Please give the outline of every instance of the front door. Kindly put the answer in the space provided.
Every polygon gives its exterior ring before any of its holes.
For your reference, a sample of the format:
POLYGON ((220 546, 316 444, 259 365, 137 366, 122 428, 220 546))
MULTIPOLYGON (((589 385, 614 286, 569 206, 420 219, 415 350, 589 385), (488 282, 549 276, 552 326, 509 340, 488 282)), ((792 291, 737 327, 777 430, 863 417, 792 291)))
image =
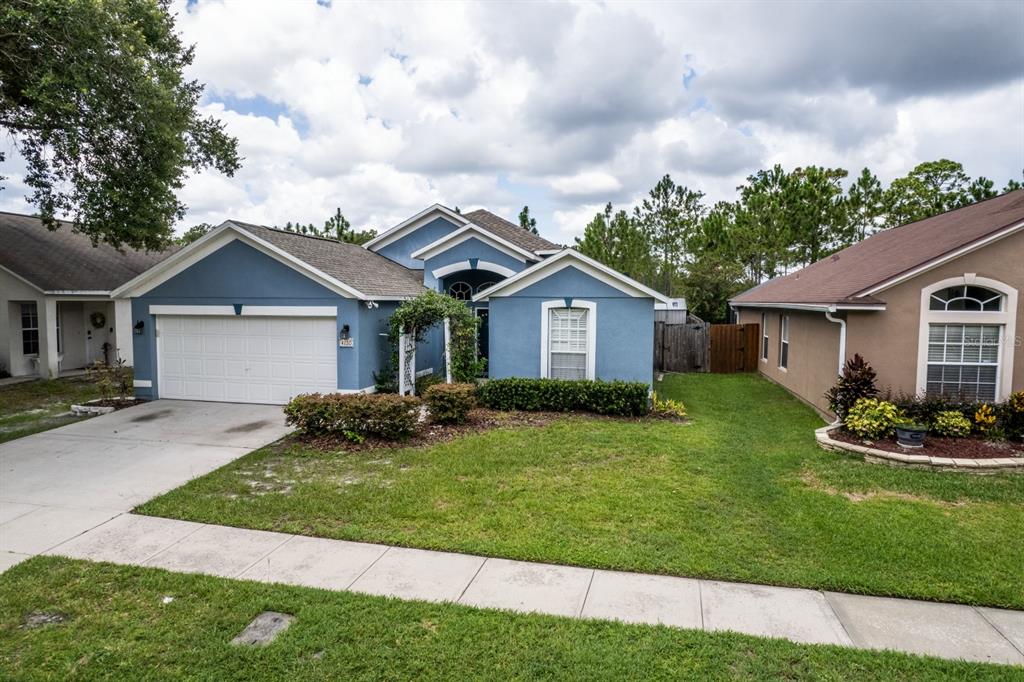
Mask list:
MULTIPOLYGON (((488 333, 489 311, 488 307, 478 307, 474 310, 479 320, 477 342, 477 349, 478 357, 488 359, 489 339, 488 333)), ((485 367, 483 376, 487 376, 487 368, 485 367)))

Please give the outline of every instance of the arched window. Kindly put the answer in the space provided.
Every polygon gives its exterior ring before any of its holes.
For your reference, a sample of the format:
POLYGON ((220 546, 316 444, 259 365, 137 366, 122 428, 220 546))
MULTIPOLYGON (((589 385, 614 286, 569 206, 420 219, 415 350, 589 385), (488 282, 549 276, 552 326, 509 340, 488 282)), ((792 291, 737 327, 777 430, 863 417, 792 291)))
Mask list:
POLYGON ((493 286, 496 282, 492 281, 488 281, 478 285, 476 288, 476 293, 479 293, 493 286))
POLYGON ((998 312, 1002 310, 1004 295, 1000 292, 977 286, 957 285, 931 293, 929 309, 933 311, 961 311, 998 312))
POLYGON ((994 401, 1004 399, 1008 392, 1012 375, 1013 347, 1003 347, 1014 338, 1017 291, 998 281, 971 275, 965 275, 932 284, 922 290, 921 325, 918 362, 918 392, 930 395, 943 395, 968 401, 994 401))
POLYGON ((458 300, 467 301, 471 299, 473 292, 472 286, 463 281, 457 281, 449 285, 448 290, 449 295, 458 300))

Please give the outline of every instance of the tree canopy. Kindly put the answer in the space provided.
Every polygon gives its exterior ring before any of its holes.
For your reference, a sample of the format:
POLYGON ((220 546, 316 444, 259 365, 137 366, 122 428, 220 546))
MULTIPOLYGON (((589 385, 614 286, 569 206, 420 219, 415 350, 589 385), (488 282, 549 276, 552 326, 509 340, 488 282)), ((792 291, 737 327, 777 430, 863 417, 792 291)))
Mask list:
POLYGON ((56 230, 58 217, 70 218, 76 229, 98 242, 152 249, 164 247, 172 238, 172 226, 187 210, 175 195, 189 173, 210 168, 231 176, 240 166, 236 139, 226 134, 218 119, 201 116, 197 110, 203 87, 182 75, 194 58, 193 48, 182 45, 166 0, 5 0, 0 6, 0 125, 9 132, 28 169, 24 181, 31 190, 30 200, 46 225, 56 230))
POLYGON ((376 232, 372 230, 356 230, 342 213, 340 208, 336 208, 336 212, 325 221, 321 228, 312 223, 304 224, 297 222, 293 223, 289 221, 280 229, 306 235, 361 245, 376 236, 376 232))
POLYGON ((519 223, 522 228, 534 234, 539 234, 537 227, 537 222, 535 218, 531 217, 528 205, 524 205, 518 216, 519 223))
MULTIPOLYGON (((851 182, 845 169, 808 166, 788 171, 779 165, 753 173, 737 189, 737 199, 706 206, 703 193, 678 185, 666 174, 632 212, 614 211, 610 203, 592 219, 576 242, 576 249, 670 296, 686 296, 690 310, 708 321, 723 321, 728 314, 727 300, 747 287, 819 260, 882 229, 894 227, 998 195, 994 182, 982 176, 972 180, 957 162, 945 159, 920 164, 887 187, 866 167, 851 182)), ((1002 191, 1018 190, 1022 183, 1011 178, 1002 191)))

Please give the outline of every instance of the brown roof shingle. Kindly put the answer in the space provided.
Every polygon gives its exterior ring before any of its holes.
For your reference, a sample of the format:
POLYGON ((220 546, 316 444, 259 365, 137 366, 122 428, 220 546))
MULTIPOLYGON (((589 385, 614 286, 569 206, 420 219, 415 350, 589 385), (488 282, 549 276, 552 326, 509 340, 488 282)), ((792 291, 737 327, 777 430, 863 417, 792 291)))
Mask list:
POLYGON ((1016 190, 1000 196, 899 227, 879 232, 862 241, 789 275, 773 279, 746 291, 731 300, 740 307, 745 303, 799 303, 806 304, 865 303, 878 302, 875 298, 858 297, 857 294, 939 258, 1024 220, 1024 190, 1016 190))
POLYGON ((358 245, 294 233, 235 220, 230 220, 233 224, 272 244, 326 274, 335 278, 368 296, 377 297, 394 297, 416 296, 425 290, 422 279, 422 272, 409 269, 385 257, 381 256, 358 245))
POLYGON ((474 224, 530 252, 561 249, 561 246, 536 235, 516 224, 502 218, 484 209, 479 209, 462 215, 474 224))
POLYGON ((73 231, 70 223, 62 222, 57 230, 51 231, 44 226, 39 218, 0 211, 0 265, 45 291, 111 291, 173 253, 174 249, 161 252, 145 252, 123 247, 119 250, 107 244, 93 245, 89 237, 73 231))

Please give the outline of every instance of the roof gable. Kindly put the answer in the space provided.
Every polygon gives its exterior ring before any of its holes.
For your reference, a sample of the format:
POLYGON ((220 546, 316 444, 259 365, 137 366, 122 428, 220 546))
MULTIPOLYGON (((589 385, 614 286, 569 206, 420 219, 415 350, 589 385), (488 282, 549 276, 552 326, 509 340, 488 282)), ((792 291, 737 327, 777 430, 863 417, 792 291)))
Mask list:
POLYGON ((573 268, 629 296, 653 299, 667 304, 671 299, 620 273, 572 249, 568 248, 489 288, 473 297, 473 301, 480 301, 495 297, 511 296, 569 267, 573 268))
POLYGON ((470 223, 457 230, 446 235, 411 254, 412 258, 423 260, 431 258, 469 240, 474 239, 495 249, 521 262, 537 260, 539 258, 531 252, 511 242, 489 232, 474 224, 470 223))
POLYGON ((417 273, 359 246, 297 234, 237 221, 226 221, 222 225, 112 292, 116 296, 141 296, 213 253, 231 241, 239 240, 295 270, 337 294, 349 298, 385 300, 406 298, 420 294, 425 289, 417 273))
POLYGON ((733 305, 778 303, 803 304, 878 304, 876 294, 903 280, 966 254, 1024 228, 1024 190, 1017 190, 998 197, 902 226, 879 232, 862 241, 791 274, 768 281, 733 298, 733 305))
POLYGON ((468 224, 468 220, 458 213, 440 204, 435 204, 378 235, 363 245, 367 250, 376 251, 427 224, 439 217, 443 217, 457 226, 468 224))
POLYGON ((536 235, 520 226, 484 209, 480 209, 466 213, 464 217, 474 224, 511 243, 533 253, 548 251, 561 250, 561 246, 536 235))

